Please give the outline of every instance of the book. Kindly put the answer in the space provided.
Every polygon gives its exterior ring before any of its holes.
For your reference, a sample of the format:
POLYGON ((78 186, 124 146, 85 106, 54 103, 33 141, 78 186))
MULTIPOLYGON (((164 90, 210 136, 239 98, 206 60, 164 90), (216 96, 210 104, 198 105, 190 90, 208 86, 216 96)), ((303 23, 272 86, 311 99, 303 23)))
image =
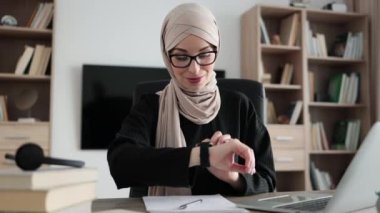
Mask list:
POLYGON ((262 17, 260 17, 260 21, 259 19, 260 25, 261 35, 262 43, 266 44, 270 44, 270 41, 267 29, 266 28, 264 21, 262 17))
POLYGON ((314 98, 315 96, 315 77, 314 72, 309 70, 308 74, 309 88, 309 97, 311 102, 312 102, 316 99, 314 98))
POLYGON ((281 77, 280 84, 282 84, 289 85, 291 82, 293 74, 293 70, 294 70, 293 64, 289 63, 286 63, 283 68, 281 77))
POLYGON ((340 95, 341 91, 343 75, 344 74, 340 73, 332 76, 329 80, 328 92, 329 100, 332 102, 339 102, 340 95))
POLYGON ((0 211, 13 212, 50 212, 54 211, 77 204, 94 199, 96 196, 96 182, 91 182, 81 183, 46 189, 34 190, 20 190, 4 189, 0 190, 0 211))
POLYGON ((327 150, 331 149, 329 147, 329 143, 326 132, 324 126, 323 122, 317 122, 319 123, 319 127, 321 138, 321 146, 323 150, 327 150))
POLYGON ((336 149, 341 150, 346 148, 345 145, 345 141, 347 130, 348 122, 345 120, 339 120, 341 121, 337 121, 334 126, 334 132, 333 130, 332 140, 331 149, 336 149))
POLYGON ((26 26, 33 28, 37 28, 38 23, 41 21, 42 15, 44 8, 44 3, 40 2, 42 3, 39 3, 37 7, 33 13, 31 18, 33 19, 30 21, 27 22, 31 22, 26 26))
POLYGON ((38 29, 46 29, 52 20, 53 16, 53 10, 54 6, 53 3, 45 3, 44 7, 45 7, 44 13, 42 14, 42 18, 38 25, 37 26, 38 29))
POLYGON ((277 115, 275 107, 273 102, 267 98, 265 98, 266 108, 267 113, 266 120, 267 118, 267 123, 272 124, 278 123, 277 122, 277 115))
POLYGON ((297 13, 293 13, 282 20, 280 26, 280 39, 282 44, 284 45, 288 45, 292 46, 296 44, 297 34, 299 26, 299 14, 297 13))
POLYGON ((92 168, 77 168, 55 167, 43 167, 35 171, 23 171, 17 168, 1 169, 0 172, 0 190, 7 190, 5 189, 14 190, 38 190, 78 183, 88 182, 97 180, 97 170, 92 168))
POLYGON ((2 95, 0 95, 0 121, 8 121, 8 117, 7 104, 7 97, 2 95))
POLYGON ((38 71, 38 67, 40 66, 42 60, 42 56, 44 51, 45 46, 43 45, 37 44, 35 48, 35 52, 30 66, 29 73, 27 74, 32 75, 37 75, 38 71))
POLYGON ((41 62, 38 67, 37 70, 37 75, 45 75, 47 70, 48 65, 50 60, 52 49, 51 47, 45 47, 42 54, 41 58, 41 62))
POLYGON ((49 2, 44 2, 46 3, 40 3, 38 6, 38 8, 34 16, 33 15, 33 19, 31 22, 30 27, 36 29, 43 29, 47 28, 47 27, 51 21, 53 16, 53 3, 49 2))
POLYGON ((291 125, 295 125, 297 122, 300 116, 302 109, 302 103, 304 103, 300 100, 292 104, 292 105, 294 104, 295 105, 291 115, 290 118, 289 124, 291 125))
POLYGON ((33 47, 26 45, 23 53, 18 60, 16 65, 15 72, 16 75, 20 75, 25 74, 27 68, 30 62, 34 52, 34 47, 33 47))

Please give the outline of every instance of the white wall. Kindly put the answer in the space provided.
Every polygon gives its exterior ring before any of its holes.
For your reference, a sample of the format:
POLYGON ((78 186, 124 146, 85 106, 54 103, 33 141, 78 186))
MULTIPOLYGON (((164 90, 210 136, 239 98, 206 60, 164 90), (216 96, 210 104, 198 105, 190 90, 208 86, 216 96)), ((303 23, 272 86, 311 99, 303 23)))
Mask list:
MULTIPOLYGON (((163 67, 159 46, 159 37, 162 20, 169 10, 178 4, 189 1, 181 0, 55 0, 54 32, 53 45, 54 49, 53 55, 52 122, 52 155, 56 157, 63 157, 84 160, 88 166, 98 168, 100 176, 97 188, 98 198, 111 197, 127 197, 129 192, 126 188, 118 191, 109 173, 105 150, 97 151, 80 150, 81 86, 81 66, 85 63, 114 65, 150 66, 163 67)), ((211 9, 217 18, 222 40, 222 45, 216 68, 225 69, 228 78, 240 78, 240 15, 257 3, 264 3, 287 4, 288 0, 254 1, 256 0, 195 0, 211 9)))

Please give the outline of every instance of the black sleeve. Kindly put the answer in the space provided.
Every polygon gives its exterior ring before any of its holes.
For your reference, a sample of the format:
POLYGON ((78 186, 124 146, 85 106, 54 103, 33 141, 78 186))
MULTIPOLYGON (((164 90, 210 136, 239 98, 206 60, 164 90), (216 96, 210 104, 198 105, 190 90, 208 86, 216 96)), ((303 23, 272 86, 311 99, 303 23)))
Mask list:
POLYGON ((110 172, 118 188, 123 188, 133 186, 150 186, 154 185, 171 186, 176 186, 185 187, 190 185, 188 164, 189 162, 191 147, 177 148, 162 148, 158 149, 154 147, 157 121, 158 105, 158 96, 154 95, 147 95, 141 99, 139 103, 132 108, 130 113, 123 122, 120 130, 117 134, 115 139, 108 150, 107 156, 110 172))
POLYGON ((270 139, 268 132, 266 128, 260 119, 259 119, 251 102, 248 102, 247 114, 246 119, 241 119, 247 123, 241 125, 245 128, 241 128, 244 132, 242 134, 243 142, 245 143, 253 149, 255 157, 255 163, 256 173, 252 175, 246 174, 240 175, 243 179, 244 191, 239 192, 238 195, 249 195, 267 192, 273 192, 275 188, 276 184, 276 179, 274 167, 272 150, 271 146, 270 139))

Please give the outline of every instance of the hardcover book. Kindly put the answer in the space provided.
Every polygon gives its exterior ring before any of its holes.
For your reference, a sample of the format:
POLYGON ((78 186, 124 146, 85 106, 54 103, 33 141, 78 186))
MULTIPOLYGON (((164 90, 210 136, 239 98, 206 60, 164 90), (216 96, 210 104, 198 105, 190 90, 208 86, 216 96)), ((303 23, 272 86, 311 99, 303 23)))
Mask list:
POLYGON ((18 168, 0 169, 0 192, 7 189, 12 190, 38 190, 45 189, 67 185, 88 182, 96 181, 98 177, 97 169, 91 168, 78 168, 48 167, 44 167, 34 171, 23 171, 18 168))
POLYGON ((68 185, 49 189, 35 190, 5 190, 7 189, 0 190, 0 211, 13 212, 50 212, 54 211, 77 204, 94 199, 96 196, 96 182, 92 181, 94 182, 90 182, 68 185))

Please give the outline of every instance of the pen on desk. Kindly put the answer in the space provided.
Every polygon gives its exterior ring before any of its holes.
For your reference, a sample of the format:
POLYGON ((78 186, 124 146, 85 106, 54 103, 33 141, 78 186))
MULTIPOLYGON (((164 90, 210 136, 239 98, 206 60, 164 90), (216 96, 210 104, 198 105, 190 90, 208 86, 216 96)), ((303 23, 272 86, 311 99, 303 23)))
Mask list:
POLYGON ((199 199, 192 201, 181 205, 177 208, 180 209, 185 209, 189 206, 187 205, 193 204, 198 202, 202 202, 204 200, 200 199, 199 199))

